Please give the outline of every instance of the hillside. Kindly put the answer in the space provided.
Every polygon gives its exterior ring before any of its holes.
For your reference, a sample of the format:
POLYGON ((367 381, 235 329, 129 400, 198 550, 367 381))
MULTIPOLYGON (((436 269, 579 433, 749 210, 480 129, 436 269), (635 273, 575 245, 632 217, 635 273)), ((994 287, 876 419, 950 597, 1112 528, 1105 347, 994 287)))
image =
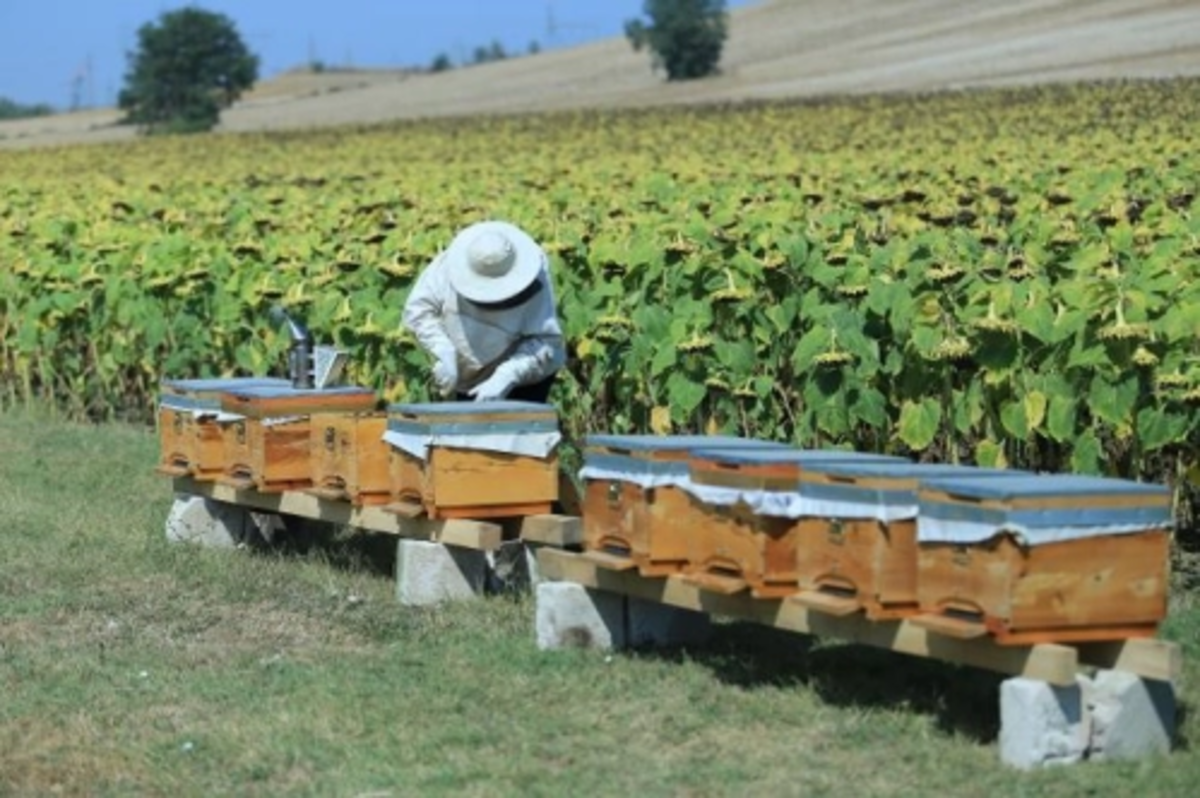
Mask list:
MULTIPOLYGON (((733 11, 721 77, 684 84, 668 84, 650 71, 648 55, 634 53, 623 38, 432 75, 377 71, 308 75, 293 73, 268 81, 223 116, 223 131, 281 129, 445 115, 518 112, 585 107, 618 107, 886 91, 925 91, 1003 84, 1200 74, 1200 7, 1192 0, 1007 0, 1002 4, 969 0, 773 0, 733 11)), ((0 124, 0 146, 106 141, 130 137, 132 130, 110 126, 117 114, 109 109, 0 124)))

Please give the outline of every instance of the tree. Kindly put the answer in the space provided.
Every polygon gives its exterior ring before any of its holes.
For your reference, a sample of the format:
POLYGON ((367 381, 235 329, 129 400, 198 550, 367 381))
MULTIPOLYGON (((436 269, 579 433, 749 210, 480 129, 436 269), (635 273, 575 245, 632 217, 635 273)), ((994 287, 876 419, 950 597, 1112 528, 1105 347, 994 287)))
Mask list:
POLYGON ((54 109, 46 104, 38 104, 30 105, 22 104, 5 97, 0 97, 0 120, 11 119, 16 119, 49 115, 54 113, 54 109))
POLYGON ((724 0, 644 0, 643 13, 651 22, 647 26, 639 17, 625 22, 625 34, 636 52, 646 46, 654 55, 652 68, 664 67, 668 80, 688 80, 707 76, 717 72, 724 43, 727 36, 727 17, 724 0))
POLYGON ((125 121, 142 126, 147 132, 197 132, 211 129, 218 123, 221 110, 231 105, 258 77, 259 58, 244 45, 233 22, 223 14, 186 7, 161 14, 157 23, 148 23, 139 28, 137 51, 128 54, 129 68, 117 102, 127 113, 125 121))
POLYGON ((439 72, 448 70, 452 68, 453 64, 449 55, 443 52, 438 54, 434 59, 430 67, 430 72, 439 72))

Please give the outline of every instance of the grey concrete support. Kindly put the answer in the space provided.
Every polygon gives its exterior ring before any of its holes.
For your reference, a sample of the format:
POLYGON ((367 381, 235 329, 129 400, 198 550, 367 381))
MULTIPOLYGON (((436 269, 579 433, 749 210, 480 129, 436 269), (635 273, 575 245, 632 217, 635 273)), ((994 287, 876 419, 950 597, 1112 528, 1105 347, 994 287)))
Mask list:
POLYGON ((244 508, 207 498, 177 493, 165 524, 165 535, 171 543, 183 543, 216 548, 234 548, 245 541, 251 521, 249 514, 244 508))
POLYGON ((1145 679, 1127 672, 1101 670, 1093 677, 1079 676, 1076 686, 1056 687, 1040 681, 1023 678, 1006 679, 1001 688, 1001 718, 1000 751, 1002 762, 1025 769, 1090 760, 1135 759, 1169 754, 1176 727, 1176 701, 1174 688, 1170 683, 1145 679))
POLYGON ((488 567, 487 578, 487 590, 492 593, 506 593, 523 592, 530 589, 535 582, 536 562, 534 553, 521 540, 510 540, 502 542, 497 549, 485 553, 488 567))
POLYGON ((598 590, 567 582, 540 582, 536 587, 536 626, 538 647, 544 650, 571 647, 599 648, 604 650, 634 647, 679 645, 704 641, 712 631, 709 619, 705 614, 598 590))
POLYGON ((486 552, 421 540, 400 539, 398 543, 396 565, 397 600, 404 606, 429 606, 449 601, 473 598, 483 591, 487 577, 488 566, 486 552))
POLYGON ((1087 751, 1090 734, 1090 719, 1087 715, 1082 697, 1082 688, 1078 683, 1068 687, 1054 686, 1042 681, 1020 677, 1006 680, 1001 684, 1000 699, 1001 730, 999 742, 1001 761, 1018 768, 1028 770, 1050 765, 1075 763, 1083 759, 1087 751))
POLYGON ((551 650, 567 648, 589 648, 608 650, 625 646, 624 633, 625 598, 619 595, 590 589, 574 583, 562 582, 541 582, 536 587, 536 639, 539 650, 551 650))
POLYGON ((1147 680, 1127 672, 1102 670, 1084 683, 1084 699, 1093 719, 1088 758, 1098 760, 1133 759, 1169 754, 1176 727, 1176 698, 1173 685, 1167 682, 1147 680))

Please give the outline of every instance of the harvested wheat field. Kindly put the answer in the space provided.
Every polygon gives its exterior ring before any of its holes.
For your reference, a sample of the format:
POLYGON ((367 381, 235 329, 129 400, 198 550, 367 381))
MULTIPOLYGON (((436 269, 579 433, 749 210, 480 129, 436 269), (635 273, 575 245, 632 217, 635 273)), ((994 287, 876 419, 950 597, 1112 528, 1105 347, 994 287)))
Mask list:
MULTIPOLYGON (((613 107, 811 97, 834 94, 935 90, 1042 82, 1178 76, 1200 74, 1200 4, 1192 0, 1008 0, 1002 4, 966 0, 771 0, 731 12, 731 29, 719 77, 685 84, 669 84, 651 72, 648 55, 634 52, 623 38, 436 74, 395 71, 364 71, 320 74, 288 73, 265 82, 224 115, 221 130, 241 131, 371 123, 410 118, 485 113, 514 113, 585 107, 613 107)), ((114 126, 116 111, 97 110, 0 124, 0 146, 97 142, 131 137, 133 130, 114 126)))
MULTIPOLYGON (((635 53, 623 38, 435 74, 400 71, 364 71, 315 74, 292 72, 267 80, 223 116, 223 131, 271 130, 479 113, 519 113, 566 108, 662 106, 674 103, 730 102, 886 91, 928 91, 1073 80, 1169 77, 1200 73, 1200 3, 1193 0, 1011 0, 998 4, 966 0, 770 0, 733 11, 721 76, 686 84, 669 84, 650 70, 647 53, 635 53)), ((116 111, 101 110, 0 123, 0 146, 101 142, 134 136, 131 128, 114 126, 116 111)))

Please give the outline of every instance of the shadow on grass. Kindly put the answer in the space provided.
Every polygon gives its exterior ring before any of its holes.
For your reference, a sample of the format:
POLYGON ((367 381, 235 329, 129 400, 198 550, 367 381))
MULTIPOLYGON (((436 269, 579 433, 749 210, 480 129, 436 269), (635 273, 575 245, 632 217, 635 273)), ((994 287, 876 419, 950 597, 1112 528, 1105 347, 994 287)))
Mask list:
POLYGON ((637 652, 637 656, 689 660, 709 668, 721 682, 748 689, 760 687, 801 687, 814 691, 824 702, 843 707, 908 710, 935 717, 939 730, 960 735, 985 745, 995 741, 999 732, 999 685, 1007 676, 983 670, 908 656, 867 646, 836 643, 745 622, 716 624, 711 640, 704 645, 673 649, 637 652))
POLYGON ((282 527, 273 529, 269 543, 261 538, 256 540, 252 550, 268 555, 299 559, 317 557, 336 569, 349 572, 365 572, 376 576, 393 577, 395 570, 397 539, 394 535, 380 533, 294 516, 275 516, 282 527))
POLYGON ((1176 707, 1175 724, 1175 732, 1172 738, 1172 747, 1175 752, 1185 752, 1191 750, 1190 739, 1187 733, 1187 723, 1191 714, 1191 708, 1190 704, 1184 701, 1179 701, 1176 707))

